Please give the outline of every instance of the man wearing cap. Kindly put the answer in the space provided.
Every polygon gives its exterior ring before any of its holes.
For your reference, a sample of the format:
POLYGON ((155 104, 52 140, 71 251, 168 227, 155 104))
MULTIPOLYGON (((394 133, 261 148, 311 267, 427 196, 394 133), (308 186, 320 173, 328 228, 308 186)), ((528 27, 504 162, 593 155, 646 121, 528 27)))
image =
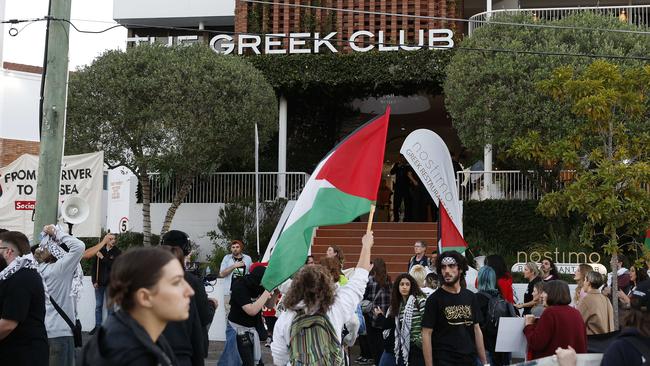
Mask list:
MULTIPOLYGON (((203 332, 203 347, 204 353, 203 358, 207 357, 208 343, 208 327, 212 321, 217 305, 216 300, 208 298, 202 281, 191 273, 185 271, 185 279, 190 285, 194 291, 193 299, 195 302, 203 332)), ((190 254, 192 250, 188 235, 182 231, 176 230, 171 230, 164 234, 161 240, 161 245, 167 245, 173 247, 177 247, 181 249, 185 258, 190 254)))
MULTIPOLYGON (((244 244, 239 240, 232 240, 230 247, 231 254, 224 256, 220 266, 220 277, 224 278, 224 295, 229 296, 234 282, 238 279, 249 273, 252 262, 251 257, 243 253, 244 244)), ((229 304, 229 297, 227 297, 225 302, 229 304)))

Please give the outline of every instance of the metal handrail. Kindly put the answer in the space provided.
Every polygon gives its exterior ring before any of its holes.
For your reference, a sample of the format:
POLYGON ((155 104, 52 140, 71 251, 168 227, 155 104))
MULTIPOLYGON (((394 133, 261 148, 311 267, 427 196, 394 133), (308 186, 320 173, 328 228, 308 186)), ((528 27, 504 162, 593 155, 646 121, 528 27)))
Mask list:
MULTIPOLYGON (((459 199, 463 201, 474 200, 497 199, 526 199, 539 200, 545 192, 541 188, 546 184, 536 180, 538 172, 532 171, 523 172, 519 170, 503 170, 501 171, 458 171, 456 175, 459 199)), ((556 188, 564 187, 575 179, 576 170, 562 170, 557 178, 556 184, 556 188)), ((642 184, 643 188, 650 192, 650 184, 642 184)))
MULTIPOLYGON (((255 172, 217 172, 194 177, 191 190, 183 201, 185 203, 229 203, 248 198, 249 199, 255 197, 255 172)), ((285 192, 284 198, 292 200, 297 199, 309 178, 309 174, 302 172, 259 172, 260 189, 260 201, 273 201, 280 197, 280 182, 284 182, 285 192)), ((151 203, 170 203, 173 199, 177 189, 177 182, 173 179, 169 181, 162 180, 159 173, 149 173, 149 178, 151 185, 151 203)))
POLYGON ((499 14, 530 14, 534 16, 538 19, 549 20, 557 20, 569 14, 580 12, 591 12, 605 14, 609 14, 617 17, 621 15, 621 11, 625 10, 628 23, 636 25, 643 28, 650 28, 650 5, 622 5, 618 6, 596 6, 574 7, 538 8, 510 9, 497 9, 476 14, 469 18, 469 25, 468 32, 471 37, 473 31, 488 22, 490 17, 499 14))
MULTIPOLYGON (((519 170, 502 170, 500 171, 461 171, 457 172, 457 178, 459 199, 463 201, 472 200, 497 199, 526 199, 539 200, 543 193, 539 186, 538 182, 529 178, 538 174, 534 171, 528 171, 526 174, 519 170)), ((571 180, 575 171, 566 170, 560 173, 560 184, 571 180)))

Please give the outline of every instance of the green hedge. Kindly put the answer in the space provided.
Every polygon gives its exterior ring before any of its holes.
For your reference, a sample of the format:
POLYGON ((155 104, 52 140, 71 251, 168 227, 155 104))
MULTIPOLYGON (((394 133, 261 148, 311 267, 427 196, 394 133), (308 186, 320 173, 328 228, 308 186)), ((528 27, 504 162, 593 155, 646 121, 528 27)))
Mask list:
POLYGON ((532 242, 537 242, 548 232, 549 220, 539 214, 535 210, 539 201, 533 200, 486 200, 484 201, 466 201, 463 205, 463 227, 465 236, 472 247, 484 254, 503 253, 526 249, 532 242))
POLYGON ((518 251, 554 251, 556 247, 560 252, 583 251, 601 251, 597 248, 587 248, 580 245, 579 236, 581 225, 580 220, 575 218, 549 219, 536 212, 538 201, 534 200, 486 200, 484 201, 470 201, 464 202, 463 213, 463 226, 465 237, 473 255, 480 255, 501 254, 506 260, 507 264, 511 265, 516 262, 516 255, 518 251))
POLYGON ((445 51, 424 49, 417 51, 385 52, 372 52, 337 54, 262 55, 247 58, 256 68, 262 71, 275 90, 286 95, 293 96, 316 91, 325 98, 344 95, 350 98, 387 94, 410 95, 422 91, 438 95, 442 90, 442 85, 445 75, 444 71, 454 51, 445 51))

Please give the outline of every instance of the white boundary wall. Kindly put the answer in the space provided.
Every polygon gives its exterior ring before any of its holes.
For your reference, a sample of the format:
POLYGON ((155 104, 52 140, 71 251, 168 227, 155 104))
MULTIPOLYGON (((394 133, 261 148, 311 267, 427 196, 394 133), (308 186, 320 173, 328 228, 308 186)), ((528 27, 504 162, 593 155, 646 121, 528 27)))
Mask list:
MULTIPOLYGON (((216 341, 225 341, 225 324, 226 318, 225 314, 223 284, 223 280, 217 280, 216 286, 206 286, 206 290, 208 297, 217 299, 219 306, 216 312, 209 330, 209 340, 216 341)), ((83 286, 80 299, 77 308, 78 318, 81 322, 83 331, 89 331, 93 329, 95 325, 95 295, 90 276, 85 276, 83 282, 83 286)), ((104 315, 103 320, 107 319, 106 318, 104 309, 104 315)))
MULTIPOLYGON (((143 226, 142 204, 136 202, 137 178, 130 173, 122 174, 123 168, 110 170, 107 196, 108 204, 106 226, 112 232, 122 232, 124 228, 129 231, 142 232, 143 226), (123 218, 127 218, 128 222, 124 227, 119 223, 123 218)), ((186 232, 190 237, 200 248, 199 260, 205 260, 207 255, 212 252, 213 246, 206 234, 210 231, 218 231, 217 225, 219 211, 226 205, 222 203, 184 203, 179 206, 173 219, 171 228, 186 232)), ((151 228, 152 234, 159 234, 163 224, 164 218, 171 203, 151 203, 151 228)))
MULTIPOLYGON (((190 239, 200 246, 200 259, 204 260, 206 256, 212 252, 213 246, 206 234, 208 232, 213 230, 217 231, 218 215, 221 208, 226 205, 222 203, 201 204, 195 203, 183 203, 177 210, 172 222, 170 229, 174 229, 183 231, 189 235, 190 239)), ((151 228, 152 234, 158 235, 160 233, 167 210, 171 205, 170 203, 160 204, 151 204, 151 228)), ((142 204, 133 204, 129 212, 130 230, 137 232, 142 232, 143 219, 142 214, 142 204)))

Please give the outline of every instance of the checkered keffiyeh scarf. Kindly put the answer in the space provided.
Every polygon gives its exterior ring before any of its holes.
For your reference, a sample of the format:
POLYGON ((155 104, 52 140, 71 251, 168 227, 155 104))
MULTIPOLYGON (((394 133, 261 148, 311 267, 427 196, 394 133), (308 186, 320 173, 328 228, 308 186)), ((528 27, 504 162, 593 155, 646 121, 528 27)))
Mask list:
MULTIPOLYGON (((57 260, 62 258, 67 254, 60 246, 63 237, 67 234, 57 224, 55 235, 51 236, 41 231, 41 237, 42 237, 39 248, 47 251, 54 256, 57 260)), ((83 284, 83 272, 80 264, 78 264, 73 277, 70 295, 72 297, 77 301, 79 300, 81 291, 83 284)))
MULTIPOLYGON (((0 271, 0 282, 1 282, 10 278, 19 271, 24 268, 37 270, 38 266, 38 263, 33 256, 32 253, 28 253, 28 254, 18 257, 7 266, 4 270, 0 271)), ((45 297, 48 298, 49 296, 47 286, 45 282, 40 275, 44 289, 45 297)))
POLYGON ((33 269, 37 269, 38 264, 31 253, 18 257, 7 266, 4 270, 0 271, 0 281, 3 281, 13 276, 15 273, 24 268, 33 269))
POLYGON ((398 359, 401 353, 405 366, 408 366, 408 361, 410 349, 410 334, 412 319, 416 298, 412 295, 410 295, 404 308, 404 313, 402 322, 399 321, 399 314, 396 314, 395 319, 396 324, 395 331, 395 344, 394 352, 398 359))

